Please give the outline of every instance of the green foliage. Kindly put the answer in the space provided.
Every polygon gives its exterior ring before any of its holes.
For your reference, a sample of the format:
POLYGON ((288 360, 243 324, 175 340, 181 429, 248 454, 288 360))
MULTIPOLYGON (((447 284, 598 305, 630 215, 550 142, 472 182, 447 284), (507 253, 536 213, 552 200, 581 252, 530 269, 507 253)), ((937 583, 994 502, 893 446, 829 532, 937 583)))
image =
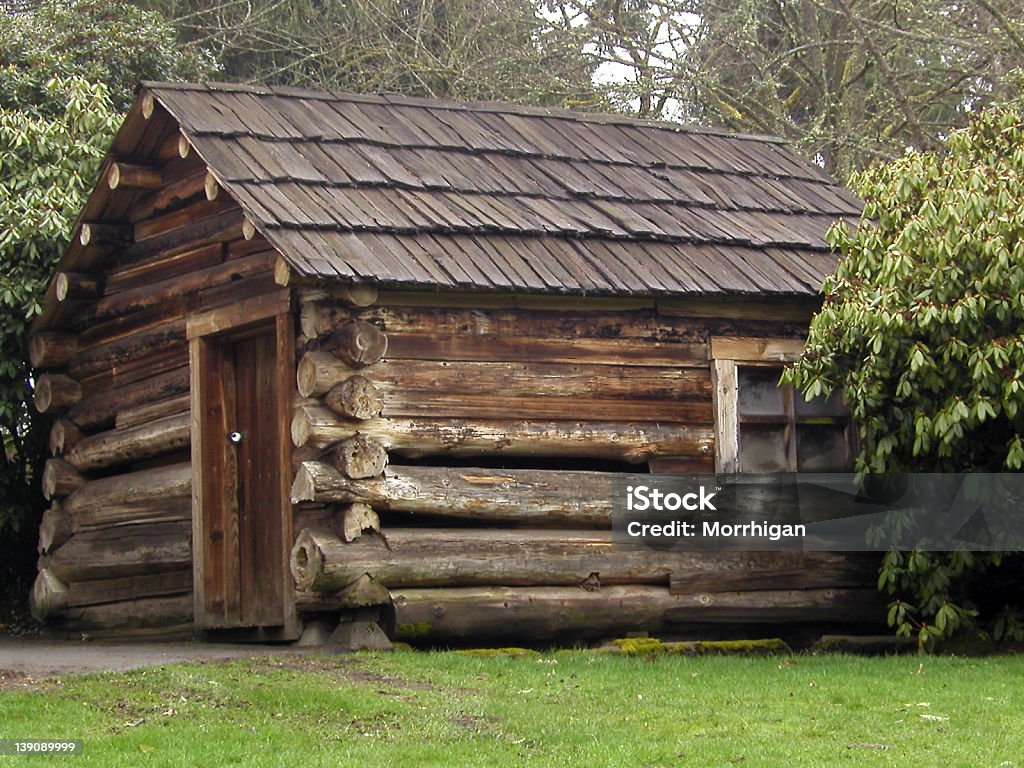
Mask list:
POLYGON ((40 301, 53 267, 65 247, 71 221, 82 206, 117 121, 104 86, 76 79, 50 80, 44 92, 47 98, 65 105, 60 120, 0 105, 0 327, 0 429, 6 450, 4 470, 0 475, 0 534, 6 539, 21 533, 22 548, 7 559, 6 566, 14 570, 25 565, 21 561, 31 556, 34 529, 41 503, 37 488, 43 453, 46 423, 31 407, 31 373, 24 359, 25 332, 30 321, 40 310, 40 301))
POLYGON ((0 23, 0 66, 4 69, 0 82, 0 101, 9 107, 31 110, 52 118, 63 115, 62 104, 46 86, 53 79, 79 78, 106 86, 115 110, 123 111, 131 104, 138 79, 204 79, 215 69, 212 57, 198 47, 178 44, 174 31, 158 13, 141 10, 133 4, 108 0, 46 0, 27 13, 5 12, 0 23))
MULTIPOLYGON (((830 240, 843 256, 836 273, 825 285, 826 303, 813 320, 805 355, 785 376, 809 395, 842 389, 861 436, 858 470, 876 473, 899 471, 1009 471, 1024 467, 1024 209, 1024 114, 1006 105, 977 114, 967 128, 951 133, 940 152, 915 153, 855 176, 852 183, 867 202, 860 224, 839 223, 830 232, 830 240)), ((890 606, 889 623, 903 636, 915 634, 923 648, 974 623, 977 580, 1002 563, 1000 554, 888 552, 882 565, 879 586, 899 598, 890 606)), ((1007 636, 1018 635, 1020 625, 1011 609, 994 629, 1007 636)))
POLYGON ((35 559, 35 530, 42 504, 38 489, 47 425, 30 406, 32 375, 25 360, 26 329, 40 310, 40 302, 54 266, 67 245, 70 228, 87 197, 120 118, 117 108, 130 102, 138 78, 198 77, 209 71, 209 61, 178 45, 160 17, 119 2, 83 2, 61 3, 50 1, 29 12, 0 12, 0 362, 0 433, 5 447, 0 485, 0 582, 16 584, 35 559))

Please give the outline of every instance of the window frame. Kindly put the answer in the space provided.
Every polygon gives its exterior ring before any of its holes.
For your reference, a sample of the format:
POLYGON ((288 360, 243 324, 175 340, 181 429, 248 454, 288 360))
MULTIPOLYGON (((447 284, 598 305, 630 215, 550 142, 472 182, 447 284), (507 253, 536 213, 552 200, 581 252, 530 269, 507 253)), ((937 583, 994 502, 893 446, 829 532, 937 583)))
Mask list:
MULTIPOLYGON (((711 369, 715 435, 715 472, 723 474, 736 474, 741 471, 739 459, 740 436, 739 391, 739 368, 752 367, 778 367, 797 360, 804 348, 803 340, 780 338, 712 337, 709 341, 709 357, 711 369)), ((787 415, 786 428, 794 432, 788 442, 787 459, 796 467, 796 430, 799 423, 795 413, 795 392, 790 386, 784 395, 784 409, 787 415)), ((853 449, 850 438, 850 420, 846 415, 844 429, 848 458, 852 457, 853 449)))

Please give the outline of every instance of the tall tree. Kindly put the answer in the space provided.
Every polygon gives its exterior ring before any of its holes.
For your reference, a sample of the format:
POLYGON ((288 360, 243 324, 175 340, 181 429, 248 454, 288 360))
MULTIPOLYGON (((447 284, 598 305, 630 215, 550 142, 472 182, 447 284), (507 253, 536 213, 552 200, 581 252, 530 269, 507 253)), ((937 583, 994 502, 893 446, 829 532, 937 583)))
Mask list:
POLYGON ((558 11, 551 19, 591 37, 586 49, 602 63, 598 72, 615 105, 646 117, 692 120, 740 131, 776 134, 789 138, 804 155, 839 176, 901 155, 907 147, 931 149, 951 127, 962 126, 971 112, 1013 93, 1009 73, 1024 66, 1024 21, 1018 0, 629 0, 551 0, 558 11))
POLYGON ((265 0, 245 4, 227 0, 210 4, 196 0, 140 0, 141 6, 157 8, 173 20, 184 38, 214 48, 229 80, 367 92, 395 92, 407 95, 505 101, 543 105, 598 106, 602 102, 591 81, 593 59, 581 53, 581 41, 573 30, 551 25, 532 0, 265 0))
POLYGON ((686 73, 690 76, 689 111, 696 118, 735 129, 773 133, 792 139, 800 150, 839 176, 899 156, 909 147, 924 150, 935 148, 951 128, 965 125, 968 115, 984 105, 1013 95, 1009 73, 1024 66, 1024 22, 1018 0, 921 0, 917 2, 878 0, 696 0, 702 21, 687 55, 686 73))

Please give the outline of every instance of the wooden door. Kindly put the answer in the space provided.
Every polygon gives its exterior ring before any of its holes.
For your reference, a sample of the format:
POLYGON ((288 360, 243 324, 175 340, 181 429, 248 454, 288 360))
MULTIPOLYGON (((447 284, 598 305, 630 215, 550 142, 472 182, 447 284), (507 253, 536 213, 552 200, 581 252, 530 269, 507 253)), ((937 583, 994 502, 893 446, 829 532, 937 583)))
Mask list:
MULTIPOLYGON (((291 533, 286 481, 288 437, 283 416, 291 391, 285 378, 291 370, 282 354, 290 347, 281 336, 290 324, 279 321, 192 338, 194 523, 193 528, 194 581, 197 627, 207 630, 246 630, 252 639, 285 639, 296 635, 294 596, 287 564, 291 533)), ((235 632, 231 638, 242 639, 247 634, 235 632)))

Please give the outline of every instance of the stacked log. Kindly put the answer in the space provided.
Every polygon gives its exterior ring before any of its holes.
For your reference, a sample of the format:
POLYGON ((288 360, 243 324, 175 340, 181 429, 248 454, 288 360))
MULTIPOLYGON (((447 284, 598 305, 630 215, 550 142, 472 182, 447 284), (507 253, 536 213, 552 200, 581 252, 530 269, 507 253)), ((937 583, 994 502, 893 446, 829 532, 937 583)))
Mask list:
POLYGON ((455 643, 524 639, 532 643, 571 639, 599 639, 626 631, 669 632, 691 625, 783 624, 792 622, 865 623, 865 616, 879 616, 885 602, 874 588, 802 590, 776 590, 762 583, 756 591, 672 595, 666 587, 645 585, 612 586, 593 591, 572 587, 512 587, 496 586, 465 588, 397 589, 391 591, 395 613, 396 639, 412 642, 455 643))
POLYGON ((397 511, 462 519, 535 525, 556 525, 573 528, 611 527, 613 474, 601 472, 589 472, 400 466, 388 466, 380 477, 364 479, 349 478, 325 462, 309 461, 300 466, 292 490, 292 502, 348 503, 361 500, 380 510, 397 511))
POLYGON ((688 579, 700 581, 690 588, 706 592, 741 590, 774 573, 773 584, 777 588, 810 589, 861 585, 867 572, 864 560, 827 553, 715 553, 629 549, 613 546, 611 531, 464 529, 455 528, 393 529, 347 542, 328 532, 306 529, 300 533, 292 552, 291 565, 298 589, 332 593, 351 584, 365 574, 391 588, 489 586, 580 586, 602 588, 607 585, 650 584, 681 585, 688 579))
POLYGON ((298 399, 292 424, 296 473, 292 488, 296 536, 290 562, 302 611, 342 610, 386 589, 394 608, 398 639, 433 643, 507 641, 512 633, 530 642, 601 637, 621 631, 663 631, 685 624, 874 621, 879 614, 871 557, 826 553, 704 553, 613 547, 611 525, 614 472, 558 467, 563 460, 643 462, 695 472, 714 470, 711 387, 704 343, 710 321, 660 317, 649 311, 594 313, 343 305, 320 289, 301 290, 300 325, 306 349, 297 366, 298 399), (345 534, 342 514, 357 505, 385 518, 382 526, 345 534), (493 468, 494 457, 544 457, 550 469, 493 468), (486 457, 493 466, 451 466, 449 458, 486 457), (433 458, 419 465, 400 461, 433 458))
MULTIPOLYGON (((329 462, 315 461, 342 482, 380 483, 389 461, 387 447, 374 436, 362 433, 363 427, 380 414, 382 404, 370 375, 380 367, 388 346, 388 337, 377 325, 356 319, 335 326, 321 341, 321 351, 304 356, 296 368, 299 396, 306 397, 325 380, 331 383, 316 392, 331 411, 331 419, 345 426, 346 434, 325 444, 324 458, 329 462), (316 371, 317 365, 324 366, 325 371, 316 371)), ((324 527, 320 529, 295 528, 306 534, 315 529, 328 539, 344 542, 369 541, 371 537, 379 537, 380 520, 370 498, 350 493, 345 499, 337 495, 320 515, 324 527)), ((389 602, 388 590, 367 574, 358 574, 353 578, 330 589, 313 590, 297 582, 300 602, 306 610, 341 610, 381 605, 389 602)), ((376 290, 354 288, 341 295, 342 299, 364 306, 376 301, 376 290)), ((294 501, 298 505, 296 516, 301 518, 308 506, 301 502, 318 503, 314 492, 294 501)), ((304 550, 294 550, 300 560, 304 550)))
POLYGON ((45 299, 45 328, 34 328, 29 343, 31 363, 37 369, 35 398, 38 409, 55 417, 50 436, 51 459, 44 472, 44 489, 52 500, 39 529, 40 568, 32 603, 37 614, 61 631, 89 630, 91 635, 192 631, 192 601, 189 364, 184 318, 191 313, 227 305, 271 289, 274 253, 266 241, 244 239, 242 214, 236 203, 207 182, 207 169, 163 112, 156 112, 146 125, 139 152, 155 152, 143 162, 128 156, 108 165, 107 180, 113 202, 102 209, 111 219, 84 223, 45 299))
POLYGON ((713 427, 654 423, 644 424, 629 422, 578 422, 546 420, 516 421, 478 420, 450 418, 375 418, 355 424, 342 419, 325 407, 304 405, 297 408, 291 426, 292 439, 296 447, 308 445, 323 449, 359 434, 376 440, 393 453, 412 458, 431 456, 477 456, 481 455, 534 456, 617 460, 632 463, 643 463, 658 455, 681 455, 708 458, 713 454, 713 427))
POLYGON ((39 571, 31 597, 32 615, 61 629, 119 630, 126 634, 134 628, 177 627, 192 621, 190 522, 182 522, 139 524, 74 533, 64 543, 40 556, 39 571))

